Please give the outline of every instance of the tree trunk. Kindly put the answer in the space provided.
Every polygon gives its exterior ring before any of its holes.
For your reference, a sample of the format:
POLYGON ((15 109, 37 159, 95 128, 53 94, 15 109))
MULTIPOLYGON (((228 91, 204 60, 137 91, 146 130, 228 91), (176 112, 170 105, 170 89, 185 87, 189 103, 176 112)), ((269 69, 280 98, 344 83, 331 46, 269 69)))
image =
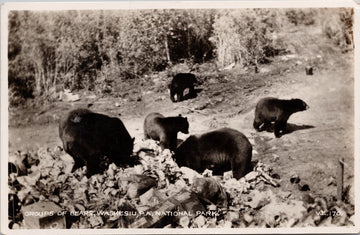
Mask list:
POLYGON ((165 49, 167 61, 168 64, 172 64, 171 62, 169 50, 168 44, 168 40, 167 35, 165 35, 165 39, 164 41, 165 45, 165 49))

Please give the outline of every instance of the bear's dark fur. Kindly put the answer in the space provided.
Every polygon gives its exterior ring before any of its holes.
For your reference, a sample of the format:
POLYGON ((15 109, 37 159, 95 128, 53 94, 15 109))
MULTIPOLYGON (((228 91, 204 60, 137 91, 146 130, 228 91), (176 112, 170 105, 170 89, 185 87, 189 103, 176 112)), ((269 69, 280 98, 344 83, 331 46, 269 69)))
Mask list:
POLYGON ((60 121, 59 128, 59 133, 65 151, 74 158, 75 163, 72 170, 73 171, 82 166, 87 165, 87 177, 90 177, 95 174, 100 173, 104 170, 103 163, 104 156, 106 156, 110 162, 114 162, 117 166, 134 165, 134 160, 131 156, 133 149, 133 143, 134 139, 132 139, 121 120, 117 118, 113 118, 102 114, 92 112, 86 109, 78 109, 71 111, 60 121))
POLYGON ((285 133, 286 129, 287 121, 291 114, 308 109, 309 107, 305 102, 300 99, 283 100, 271 97, 267 97, 262 99, 257 103, 255 111, 255 116, 253 126, 257 131, 268 130, 271 125, 271 122, 275 122, 274 125, 274 133, 277 138, 281 136, 280 132, 285 133))
POLYGON ((228 128, 224 128, 203 134, 199 136, 192 135, 185 140, 175 151, 174 158, 179 166, 185 166, 194 169, 200 173, 207 169, 213 170, 213 174, 222 174, 227 171, 232 170, 234 178, 238 179, 242 177, 251 170, 252 146, 247 137, 240 132, 236 130, 228 128))
POLYGON ((188 133, 189 124, 186 117, 177 116, 175 117, 165 117, 159 113, 151 113, 146 116, 144 123, 144 135, 146 139, 150 139, 149 138, 160 141, 160 145, 162 149, 168 148, 172 151, 176 149, 177 145, 177 134, 179 131, 185 134, 189 134, 188 133))
POLYGON ((189 97, 192 98, 196 96, 196 93, 194 88, 194 84, 198 82, 194 74, 190 73, 177 73, 173 78, 169 86, 170 90, 170 97, 173 103, 174 102, 182 101, 184 97, 183 94, 185 89, 189 87, 189 97), (175 100, 175 95, 177 95, 177 100, 175 100))

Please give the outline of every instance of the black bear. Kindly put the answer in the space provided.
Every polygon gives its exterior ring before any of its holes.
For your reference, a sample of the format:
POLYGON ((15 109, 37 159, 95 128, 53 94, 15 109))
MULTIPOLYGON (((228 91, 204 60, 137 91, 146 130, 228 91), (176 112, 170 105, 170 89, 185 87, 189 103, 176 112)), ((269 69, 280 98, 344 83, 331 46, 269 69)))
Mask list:
POLYGON ((162 149, 168 148, 173 151, 177 148, 177 132, 181 132, 185 134, 188 134, 189 123, 186 117, 181 117, 180 115, 175 117, 165 117, 159 113, 151 113, 146 116, 144 123, 144 133, 145 139, 149 139, 149 138, 160 141, 160 145, 162 149))
POLYGON ((189 137, 176 149, 173 157, 179 166, 185 166, 194 169, 200 173, 207 169, 212 170, 215 175, 224 173, 224 172, 232 170, 234 178, 238 179, 242 177, 251 170, 252 145, 244 134, 236 130, 228 128, 224 128, 206 133, 199 136, 192 135, 189 137))
POLYGON ((196 96, 196 93, 194 88, 194 84, 198 82, 194 74, 190 73, 177 73, 173 78, 169 86, 170 90, 170 97, 173 103, 174 102, 182 101, 184 97, 183 94, 185 89, 188 88, 189 90, 189 98, 192 98, 196 96), (177 97, 176 101, 175 99, 175 94, 177 97))
POLYGON ((283 135, 286 131, 287 121, 291 114, 308 109, 309 107, 303 100, 299 99, 284 100, 270 97, 267 97, 262 99, 257 103, 255 111, 255 116, 253 126, 257 131, 267 130, 271 127, 271 122, 275 122, 274 125, 274 134, 278 139, 281 135, 281 130, 283 135))
POLYGON ((63 145, 65 151, 74 158, 75 163, 72 170, 73 171, 82 166, 87 165, 87 177, 90 177, 95 174, 100 173, 104 170, 103 163, 104 156, 106 156, 110 162, 112 162, 119 166, 132 165, 135 163, 133 158, 131 156, 133 149, 133 145, 134 139, 132 139, 124 125, 120 119, 111 117, 101 114, 92 112, 86 109, 76 109, 70 112, 59 122, 59 135, 62 141, 63 145))

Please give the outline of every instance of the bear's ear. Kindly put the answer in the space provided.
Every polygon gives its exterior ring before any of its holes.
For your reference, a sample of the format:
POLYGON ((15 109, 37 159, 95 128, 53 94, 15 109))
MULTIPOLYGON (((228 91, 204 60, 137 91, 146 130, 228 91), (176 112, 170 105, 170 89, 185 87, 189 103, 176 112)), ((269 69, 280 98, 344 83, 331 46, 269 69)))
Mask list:
POLYGON ((182 115, 180 114, 177 116, 182 117, 182 115))
POLYGON ((135 140, 135 137, 133 137, 132 140, 133 144, 135 140))
POLYGON ((309 105, 307 105, 303 100, 303 106, 305 107, 305 111, 306 110, 310 108, 309 105))

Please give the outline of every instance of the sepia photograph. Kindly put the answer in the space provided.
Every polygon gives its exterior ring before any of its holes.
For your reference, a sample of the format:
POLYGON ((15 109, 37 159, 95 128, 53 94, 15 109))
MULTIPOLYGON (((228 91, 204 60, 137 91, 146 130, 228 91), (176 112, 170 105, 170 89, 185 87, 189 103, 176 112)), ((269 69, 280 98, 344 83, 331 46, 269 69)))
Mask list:
POLYGON ((357 4, 352 1, 335 1, 325 4, 320 2, 287 4, 276 1, 274 5, 263 2, 163 2, 124 2, 94 3, 4 3, 1 9, 1 234, 18 234, 41 231, 76 234, 161 233, 251 233, 360 232, 359 208, 355 206, 359 187, 358 86, 355 46, 358 39, 356 33, 357 4))

